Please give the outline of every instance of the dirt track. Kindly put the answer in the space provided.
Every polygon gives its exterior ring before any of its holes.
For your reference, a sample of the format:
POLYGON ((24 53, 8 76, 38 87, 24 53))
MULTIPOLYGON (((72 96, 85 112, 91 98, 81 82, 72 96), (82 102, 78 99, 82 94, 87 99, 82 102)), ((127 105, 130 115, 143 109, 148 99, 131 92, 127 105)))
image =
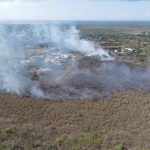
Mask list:
POLYGON ((41 100, 30 98, 23 98, 12 95, 6 94, 0 94, 0 149, 4 149, 5 147, 8 149, 12 149, 17 147, 19 149, 46 149, 54 150, 52 149, 68 150, 73 149, 77 150, 82 149, 99 149, 106 150, 110 149, 119 150, 125 148, 133 150, 138 150, 141 148, 145 149, 150 147, 150 94, 135 94, 132 93, 128 94, 118 94, 114 95, 111 99, 96 101, 50 101, 41 100))

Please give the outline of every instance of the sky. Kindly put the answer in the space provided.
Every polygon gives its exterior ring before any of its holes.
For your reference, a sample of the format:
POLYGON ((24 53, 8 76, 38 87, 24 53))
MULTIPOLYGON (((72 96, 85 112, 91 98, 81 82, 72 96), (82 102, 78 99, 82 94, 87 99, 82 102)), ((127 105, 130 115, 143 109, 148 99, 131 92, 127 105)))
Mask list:
POLYGON ((150 20, 150 0, 0 0, 0 20, 150 20))

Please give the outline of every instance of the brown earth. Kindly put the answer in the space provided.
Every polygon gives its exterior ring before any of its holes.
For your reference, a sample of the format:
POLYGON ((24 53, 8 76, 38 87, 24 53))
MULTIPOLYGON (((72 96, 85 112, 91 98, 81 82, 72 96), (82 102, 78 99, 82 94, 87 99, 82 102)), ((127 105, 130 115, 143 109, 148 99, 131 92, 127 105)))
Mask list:
POLYGON ((123 150, 127 149, 132 150, 148 150, 150 147, 150 94, 146 94, 141 92, 142 93, 119 93, 114 95, 108 99, 95 101, 91 100, 83 101, 79 100, 69 101, 61 101, 43 100, 32 98, 19 97, 14 95, 6 94, 0 94, 0 150, 24 150, 22 149, 29 150, 35 149, 40 150, 107 150, 111 149, 114 150, 123 150))

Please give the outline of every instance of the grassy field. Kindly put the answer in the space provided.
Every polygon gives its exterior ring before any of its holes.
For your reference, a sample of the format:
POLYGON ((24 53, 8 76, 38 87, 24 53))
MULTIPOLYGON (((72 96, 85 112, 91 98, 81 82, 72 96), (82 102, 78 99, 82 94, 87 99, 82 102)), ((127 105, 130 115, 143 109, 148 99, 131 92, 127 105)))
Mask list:
POLYGON ((112 98, 96 101, 91 100, 85 101, 61 101, 41 100, 33 98, 27 98, 19 97, 14 95, 6 94, 0 94, 0 150, 30 150, 34 149, 39 150, 87 150, 127 150, 125 149, 134 150, 149 150, 150 148, 150 94, 138 93, 133 93, 127 94, 119 93, 112 96, 112 98))

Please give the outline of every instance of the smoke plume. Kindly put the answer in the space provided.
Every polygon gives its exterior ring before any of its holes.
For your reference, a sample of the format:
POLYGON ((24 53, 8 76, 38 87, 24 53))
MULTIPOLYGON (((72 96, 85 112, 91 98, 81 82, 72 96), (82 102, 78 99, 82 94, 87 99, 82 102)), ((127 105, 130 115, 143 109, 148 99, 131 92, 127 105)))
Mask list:
POLYGON ((23 34, 19 33, 18 29, 14 27, 15 28, 9 28, 9 26, 2 25, 0 28, 0 86, 0 90, 6 92, 19 94, 17 95, 29 95, 33 96, 42 97, 44 96, 43 91, 38 87, 38 83, 35 82, 31 80, 28 70, 28 65, 26 65, 19 62, 24 59, 25 59, 26 55, 26 53, 23 47, 26 41, 26 40, 23 34))
POLYGON ((133 64, 121 63, 111 57, 108 52, 100 48, 93 42, 81 38, 80 33, 73 25, 72 27, 62 25, 36 24, 18 24, 20 25, 12 24, 0 25, 0 92, 14 93, 23 96, 33 96, 41 98, 56 99, 98 99, 109 96, 114 92, 123 91, 135 91, 139 90, 150 92, 150 71, 149 67, 137 67, 133 64))
POLYGON ((12 25, 1 25, 0 28, 0 85, 0 90, 3 92, 15 93, 19 95, 34 96, 46 98, 50 98, 52 93, 47 93, 42 89, 40 84, 38 80, 33 79, 33 75, 40 75, 44 69, 47 70, 47 74, 50 74, 48 78, 47 77, 49 85, 53 85, 52 82, 57 81, 56 83, 57 85, 65 81, 66 77, 73 76, 73 69, 76 65, 76 61, 72 53, 79 53, 83 55, 92 56, 97 56, 101 59, 112 59, 107 52, 102 49, 96 49, 94 43, 80 38, 79 31, 74 27, 67 28, 63 28, 58 26, 48 25, 43 24, 39 25, 32 24, 28 25, 16 25, 10 24, 12 25), (69 60, 69 67, 63 68, 66 60, 69 60), (48 49, 41 51, 36 49, 45 48, 45 47, 48 49), (71 59, 71 64, 70 61, 70 57, 71 59))
POLYGON ((102 49, 98 49, 95 47, 95 43, 91 42, 88 41, 84 39, 80 39, 80 35, 78 30, 73 26, 68 30, 66 31, 61 31, 58 27, 54 26, 52 26, 51 29, 51 40, 55 45, 56 47, 60 49, 64 48, 69 50, 77 52, 77 51, 86 55, 91 56, 98 55, 102 59, 106 59, 110 60, 112 59, 108 53, 104 50, 102 49))

